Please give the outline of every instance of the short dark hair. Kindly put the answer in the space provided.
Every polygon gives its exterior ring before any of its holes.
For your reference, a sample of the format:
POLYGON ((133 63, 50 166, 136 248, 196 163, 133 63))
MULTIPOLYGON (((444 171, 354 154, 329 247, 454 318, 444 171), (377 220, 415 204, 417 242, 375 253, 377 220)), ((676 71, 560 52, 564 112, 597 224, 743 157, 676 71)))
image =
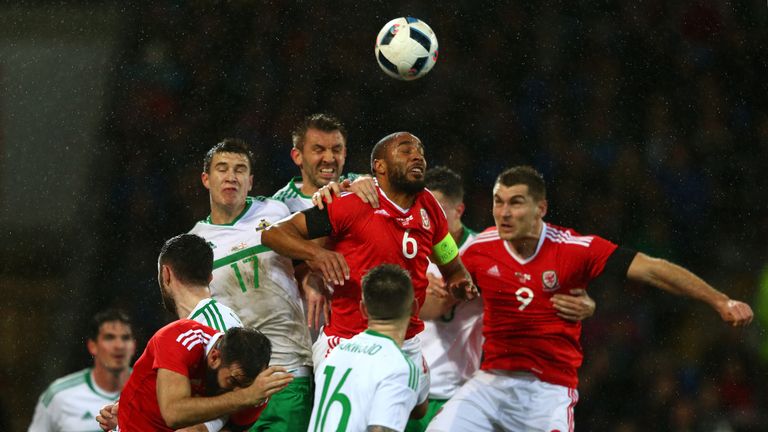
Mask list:
POLYGON ((229 366, 236 362, 242 368, 243 372, 248 379, 253 379, 263 370, 269 365, 272 350, 270 341, 264 334, 252 327, 232 327, 222 336, 221 341, 218 347, 221 352, 223 366, 229 366))
POLYGON ((346 145, 347 137, 347 132, 343 124, 340 120, 330 114, 317 113, 305 117, 296 127, 292 132, 292 139, 293 147, 302 150, 305 143, 306 136, 308 129, 314 129, 326 132, 330 132, 339 131, 343 138, 346 145))
POLYGON ((120 309, 114 308, 109 308, 96 313, 90 320, 88 332, 88 340, 97 341, 101 328, 104 323, 117 321, 127 325, 133 333, 132 322, 127 313, 120 309))
POLYGON ((253 166, 254 156, 246 142, 240 139, 232 138, 226 138, 212 147, 205 155, 203 165, 203 172, 209 173, 210 171, 212 160, 215 154, 222 153, 232 153, 245 155, 248 161, 249 167, 249 172, 253 173, 253 166))
POLYGON ((411 310, 414 294, 412 283, 408 272, 395 264, 382 264, 370 270, 362 279, 362 290, 363 300, 370 318, 380 320, 387 320, 401 318, 411 315, 411 310))
POLYGON ((462 179, 456 172, 444 166, 439 166, 428 170, 425 174, 425 183, 427 188, 433 191, 437 191, 441 193, 451 201, 455 203, 462 202, 464 197, 464 191, 462 179))
POLYGON ((194 234, 185 233, 174 237, 166 241, 160 251, 158 260, 161 265, 168 265, 173 269, 174 273, 182 282, 203 285, 208 285, 210 276, 213 269, 213 252, 206 240, 194 234))
POLYGON ((528 186, 528 192, 536 201, 540 201, 546 199, 546 185, 543 176, 531 166, 516 166, 506 170, 499 175, 495 183, 508 187, 520 184, 528 186))

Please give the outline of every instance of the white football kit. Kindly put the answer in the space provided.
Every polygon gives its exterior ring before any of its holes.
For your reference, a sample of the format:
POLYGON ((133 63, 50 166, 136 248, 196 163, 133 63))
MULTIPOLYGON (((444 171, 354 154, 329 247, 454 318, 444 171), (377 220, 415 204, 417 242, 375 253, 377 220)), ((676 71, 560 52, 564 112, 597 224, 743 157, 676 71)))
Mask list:
POLYGON ((92 368, 87 368, 68 375, 54 381, 39 398, 31 425, 27 431, 32 432, 85 432, 98 431, 99 427, 95 418, 104 405, 115 402, 119 396, 118 392, 111 393, 105 391, 97 386, 93 379, 92 368))
POLYGON ((376 425, 402 431, 405 427, 410 413, 416 404, 419 375, 418 369, 391 338, 369 329, 338 345, 326 358, 322 367, 315 373, 315 394, 311 420, 308 432, 335 431, 365 431, 368 426, 376 425))
MULTIPOLYGON (((471 377, 479 367, 482 349, 482 317, 483 307, 481 297, 469 301, 458 303, 449 313, 435 320, 425 320, 425 330, 418 335, 421 339, 423 355, 429 366, 430 380, 429 399, 447 400, 457 391, 459 387, 471 377)), ((458 244, 460 253, 464 251, 477 234, 464 226, 464 233, 458 244)), ((441 277, 438 267, 431 263, 427 272, 441 277)))
POLYGON ((243 324, 235 312, 227 306, 211 298, 205 298, 200 301, 190 313, 187 317, 200 323, 217 330, 224 332, 233 327, 243 327, 243 324))
POLYGON ((311 367, 310 338, 291 260, 276 253, 261 244, 261 230, 290 215, 288 208, 280 202, 262 197, 247 197, 245 210, 230 224, 218 225, 211 223, 210 217, 197 223, 190 232, 207 240, 214 252, 213 277, 210 287, 213 298, 231 307, 244 324, 260 330, 272 343, 271 364, 281 365, 290 370, 305 367, 311 367))

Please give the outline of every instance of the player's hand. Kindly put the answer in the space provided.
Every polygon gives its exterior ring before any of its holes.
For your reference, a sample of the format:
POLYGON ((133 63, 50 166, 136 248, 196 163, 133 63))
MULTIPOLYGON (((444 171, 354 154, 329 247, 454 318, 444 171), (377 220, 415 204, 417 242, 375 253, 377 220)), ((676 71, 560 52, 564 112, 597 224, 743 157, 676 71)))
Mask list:
POLYGON ((716 303, 715 308, 723 320, 735 327, 740 326, 745 326, 751 323, 753 318, 753 312, 750 306, 743 302, 729 299, 716 303))
POLYGON ((251 385, 242 389, 236 389, 235 391, 242 392, 241 396, 243 397, 247 405, 255 406, 260 404, 267 398, 285 388, 294 378, 293 374, 288 373, 284 367, 278 366, 270 366, 260 373, 251 385))
POLYGON ((448 287, 448 289, 456 300, 462 300, 466 301, 474 299, 478 296, 478 292, 476 286, 469 280, 463 278, 453 283, 448 287))
POLYGON ((118 401, 113 404, 108 404, 104 406, 100 409, 99 413, 96 417, 96 421, 99 423, 99 427, 105 432, 111 431, 117 428, 118 422, 117 423, 118 407, 118 401))
POLYGON ((556 311, 557 316, 569 321, 577 322, 592 316, 594 314, 596 307, 594 300, 588 295, 585 289, 570 289, 571 295, 565 294, 556 294, 552 296, 551 301, 556 311))
POLYGON ((431 295, 438 298, 443 299, 449 296, 450 294, 442 277, 433 274, 428 272, 426 274, 428 280, 428 284, 426 292, 428 296, 431 295))
POLYGON ((330 320, 330 307, 328 298, 326 292, 323 288, 324 282, 319 274, 312 272, 308 272, 302 280, 307 306, 307 323, 309 328, 319 329, 321 313, 324 318, 326 323, 330 320))
POLYGON ((305 261, 311 270, 321 273, 325 282, 343 286, 345 280, 349 280, 349 268, 347 263, 342 254, 332 251, 324 249, 320 249, 312 259, 305 261))
POLYGON ((326 202, 331 204, 334 196, 340 196, 342 192, 349 188, 351 183, 347 178, 340 183, 334 182, 330 182, 326 185, 320 188, 313 194, 311 199, 313 204, 321 210, 324 208, 326 202))
POLYGON ((364 203, 370 204, 372 208, 379 208, 379 199, 375 181, 371 176, 360 176, 355 181, 350 184, 348 188, 343 188, 343 191, 347 192, 351 192, 358 196, 364 203))

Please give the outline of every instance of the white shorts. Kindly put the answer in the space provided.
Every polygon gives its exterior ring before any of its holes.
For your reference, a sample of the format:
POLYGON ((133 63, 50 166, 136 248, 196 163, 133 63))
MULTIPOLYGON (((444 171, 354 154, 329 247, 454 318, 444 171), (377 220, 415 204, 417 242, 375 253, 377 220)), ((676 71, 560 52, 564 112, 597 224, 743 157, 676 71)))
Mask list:
POLYGON ((441 409, 428 426, 427 432, 469 431, 473 432, 490 431, 570 432, 574 432, 574 407, 578 400, 578 392, 574 389, 541 381, 532 374, 523 372, 519 373, 502 372, 498 374, 480 370, 473 375, 441 409))
MULTIPOLYGON (((422 354, 422 342, 418 335, 405 340, 401 349, 419 368, 419 384, 417 405, 425 401, 429 397, 430 379, 429 369, 427 363, 422 354)), ((312 348, 312 357, 315 374, 320 370, 328 354, 337 346, 341 343, 350 340, 336 336, 327 336, 321 327, 320 333, 312 348)))

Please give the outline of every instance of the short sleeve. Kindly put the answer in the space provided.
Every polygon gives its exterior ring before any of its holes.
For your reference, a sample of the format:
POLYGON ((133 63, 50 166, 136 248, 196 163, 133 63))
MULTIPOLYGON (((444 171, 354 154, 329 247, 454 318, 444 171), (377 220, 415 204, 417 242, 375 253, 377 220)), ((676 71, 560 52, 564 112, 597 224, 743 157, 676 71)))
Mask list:
POLYGON ((346 233, 354 224, 358 219, 370 216, 372 209, 369 204, 363 203, 361 199, 355 195, 350 193, 342 193, 342 195, 326 205, 332 229, 333 235, 337 236, 346 233))
POLYGON ((396 430, 404 430, 411 411, 415 407, 417 400, 417 393, 414 386, 409 386, 409 381, 412 375, 407 368, 402 368, 381 380, 373 396, 372 407, 367 426, 377 425, 387 427, 396 430))
POLYGON ((164 328, 162 332, 154 337, 150 342, 154 344, 155 358, 152 367, 155 370, 162 368, 173 371, 185 376, 189 377, 191 365, 197 364, 204 354, 207 341, 211 336, 201 328, 202 324, 197 326, 176 326, 164 328))
POLYGON ((51 416, 47 407, 43 403, 43 396, 41 396, 38 401, 37 405, 36 405, 32 422, 28 428, 28 432, 46 432, 54 430, 51 419, 51 416))

